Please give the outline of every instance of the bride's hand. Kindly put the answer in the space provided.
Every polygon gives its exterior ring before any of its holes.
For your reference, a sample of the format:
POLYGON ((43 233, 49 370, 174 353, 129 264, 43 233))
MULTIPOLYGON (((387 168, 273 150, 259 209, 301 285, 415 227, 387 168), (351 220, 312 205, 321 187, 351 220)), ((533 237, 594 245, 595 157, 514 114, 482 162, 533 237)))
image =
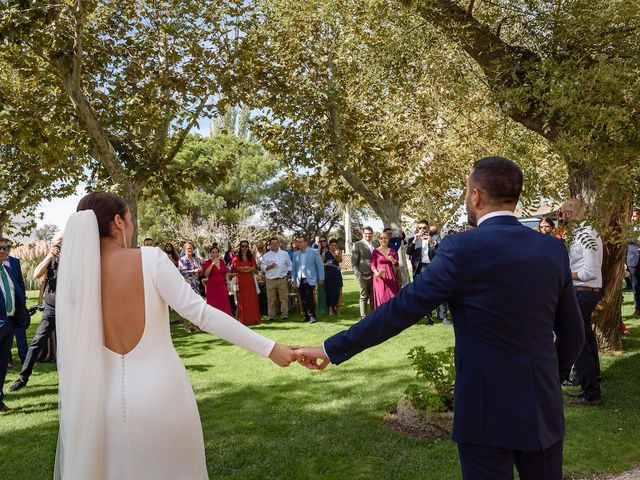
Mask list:
POLYGON ((287 345, 276 343, 269 356, 272 361, 281 367, 287 367, 291 363, 297 360, 297 357, 294 349, 287 345))

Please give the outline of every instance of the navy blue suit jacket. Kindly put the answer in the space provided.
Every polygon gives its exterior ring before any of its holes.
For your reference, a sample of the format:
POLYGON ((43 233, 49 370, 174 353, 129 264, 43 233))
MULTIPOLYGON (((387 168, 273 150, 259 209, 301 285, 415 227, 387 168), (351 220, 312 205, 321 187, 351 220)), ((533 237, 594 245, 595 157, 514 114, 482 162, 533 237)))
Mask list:
POLYGON ((536 450, 546 448, 563 439, 564 425, 561 382, 578 356, 584 342, 584 328, 571 277, 568 255, 563 242, 521 225, 514 217, 500 216, 487 219, 476 230, 445 238, 430 266, 394 298, 348 329, 326 340, 324 347, 333 364, 339 364, 367 348, 381 343, 412 325, 446 300, 452 313, 456 341, 455 352, 456 375, 454 409, 453 439, 458 442, 518 450, 536 450))
MULTIPOLYGON (((8 257, 9 266, 6 268, 13 283, 15 288, 15 307, 14 320, 16 325, 21 327, 26 325, 29 318, 26 307, 26 290, 24 281, 19 260, 13 257, 8 257)), ((7 316, 5 299, 1 289, 0 292, 0 325, 4 325, 7 320, 7 316)))

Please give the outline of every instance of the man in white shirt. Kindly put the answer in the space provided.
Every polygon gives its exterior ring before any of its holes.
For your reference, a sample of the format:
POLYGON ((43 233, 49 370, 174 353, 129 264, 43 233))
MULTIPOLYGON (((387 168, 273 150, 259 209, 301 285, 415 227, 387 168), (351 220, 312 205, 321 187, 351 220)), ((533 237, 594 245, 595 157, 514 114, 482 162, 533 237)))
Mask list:
POLYGON ((575 223, 569 253, 570 267, 577 298, 583 318, 585 333, 585 344, 575 364, 575 368, 582 391, 570 395, 578 399, 568 403, 571 405, 599 405, 601 401, 601 392, 598 378, 600 373, 597 341, 592 327, 592 314, 602 296, 602 273, 603 247, 602 240, 595 230, 584 222, 584 206, 578 198, 572 198, 563 203, 558 213, 561 222, 565 224, 575 223))
POLYGON ((265 275, 266 279, 266 290, 268 302, 268 321, 273 321, 276 314, 276 302, 279 297, 280 301, 282 320, 288 320, 288 276, 291 270, 291 261, 287 252, 280 249, 279 240, 274 237, 269 240, 269 251, 263 255, 260 264, 260 268, 265 275))

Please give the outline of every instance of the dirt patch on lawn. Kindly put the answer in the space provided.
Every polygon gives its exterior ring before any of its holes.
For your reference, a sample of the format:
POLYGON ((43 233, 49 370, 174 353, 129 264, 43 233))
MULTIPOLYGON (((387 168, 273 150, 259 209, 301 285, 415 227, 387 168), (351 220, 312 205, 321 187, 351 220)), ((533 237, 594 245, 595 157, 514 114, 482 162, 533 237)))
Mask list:
POLYGON ((615 474, 609 474, 595 475, 587 477, 583 477, 567 476, 564 477, 565 480, 640 480, 640 468, 637 468, 626 472, 615 474))

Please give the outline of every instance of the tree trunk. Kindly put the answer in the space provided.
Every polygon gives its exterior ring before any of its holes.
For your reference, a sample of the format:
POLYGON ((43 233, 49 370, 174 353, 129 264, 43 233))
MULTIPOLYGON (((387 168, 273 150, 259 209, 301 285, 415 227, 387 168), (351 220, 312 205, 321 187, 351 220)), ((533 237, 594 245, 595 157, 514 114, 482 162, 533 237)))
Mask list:
POLYGON ((341 166, 341 174, 346 181, 355 191, 359 193, 381 219, 385 227, 391 227, 394 231, 401 232, 401 208, 399 204, 394 204, 392 200, 377 194, 366 184, 362 180, 355 171, 346 165, 346 156, 342 136, 339 102, 336 93, 338 89, 333 76, 333 60, 329 54, 327 64, 328 73, 327 92, 328 110, 330 125, 329 125, 331 144, 336 156, 336 163, 341 166))
POLYGON ((609 350, 621 350, 622 346, 620 330, 622 319, 621 309, 623 300, 622 285, 624 274, 624 263, 627 245, 624 233, 624 226, 630 215, 631 205, 631 200, 626 198, 620 203, 614 204, 610 201, 599 199, 597 192, 609 192, 607 186, 597 187, 593 171, 577 164, 568 163, 570 192, 572 196, 582 199, 586 205, 598 205, 598 211, 593 211, 588 213, 599 215, 603 220, 602 225, 598 232, 602 238, 604 248, 602 270, 603 285, 602 290, 603 296, 594 313, 592 319, 598 339, 601 348, 609 350))
POLYGON ((133 233, 131 243, 131 247, 135 248, 138 244, 138 197, 142 187, 140 185, 127 181, 122 187, 122 196, 127 203, 129 207, 132 219, 133 227, 133 233))

